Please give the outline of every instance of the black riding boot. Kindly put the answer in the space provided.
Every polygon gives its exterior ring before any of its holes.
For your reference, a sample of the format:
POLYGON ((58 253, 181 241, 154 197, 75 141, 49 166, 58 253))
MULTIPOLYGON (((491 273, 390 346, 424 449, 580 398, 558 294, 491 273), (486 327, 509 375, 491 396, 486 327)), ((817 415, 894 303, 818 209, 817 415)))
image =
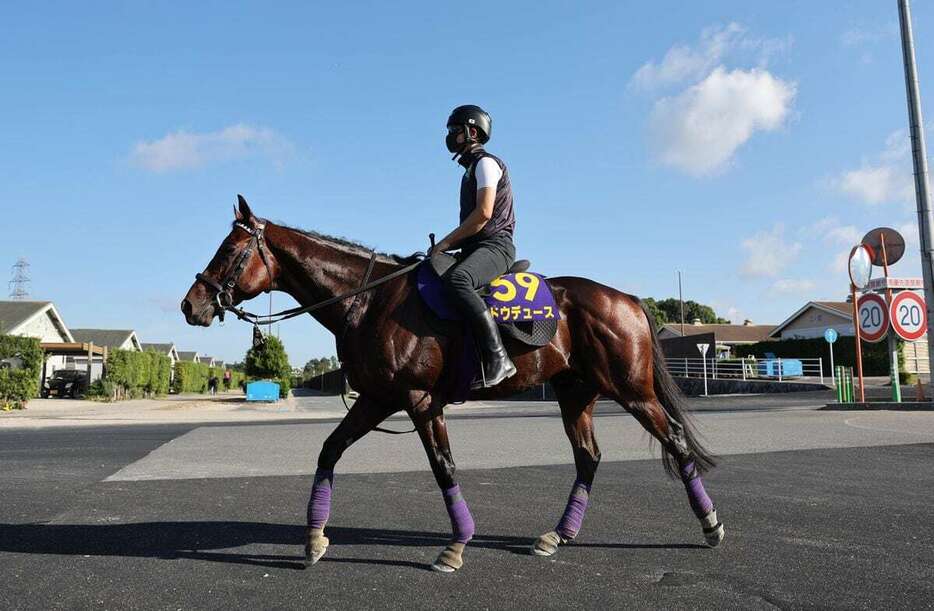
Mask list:
POLYGON ((484 309, 482 315, 474 317, 472 326, 476 342, 481 354, 481 372, 471 385, 471 389, 475 389, 492 387, 516 373, 516 368, 509 357, 503 345, 498 328, 488 309, 484 309))

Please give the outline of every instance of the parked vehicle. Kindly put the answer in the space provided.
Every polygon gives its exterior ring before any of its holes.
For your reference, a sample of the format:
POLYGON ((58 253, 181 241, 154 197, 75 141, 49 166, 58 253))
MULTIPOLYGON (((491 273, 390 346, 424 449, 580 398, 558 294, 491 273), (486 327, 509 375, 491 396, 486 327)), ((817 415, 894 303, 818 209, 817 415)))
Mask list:
POLYGON ((41 392, 42 398, 57 397, 63 397, 78 398, 86 393, 88 386, 88 378, 86 372, 74 370, 56 370, 50 378, 47 378, 41 392))

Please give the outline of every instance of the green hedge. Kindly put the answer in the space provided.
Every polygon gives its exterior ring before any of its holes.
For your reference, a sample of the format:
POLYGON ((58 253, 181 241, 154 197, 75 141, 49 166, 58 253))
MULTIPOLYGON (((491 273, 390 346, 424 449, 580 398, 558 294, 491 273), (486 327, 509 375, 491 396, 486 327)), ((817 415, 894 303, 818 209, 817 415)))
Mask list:
POLYGON ((44 356, 38 339, 33 338, 5 335, 0 335, 0 359, 14 359, 18 361, 17 368, 7 367, 0 368, 0 410, 23 409, 30 398, 38 397, 40 380, 44 356))
POLYGON ((207 391, 207 385, 210 374, 210 367, 206 364, 187 361, 181 362, 176 363, 175 367, 174 390, 177 393, 203 393, 207 391))
POLYGON ((169 357, 152 351, 141 352, 116 349, 109 352, 104 376, 99 388, 111 391, 111 399, 134 398, 144 396, 164 395, 168 392, 171 372, 171 361, 169 357))
MULTIPOLYGON (((787 358, 824 358, 822 363, 825 377, 830 375, 829 349, 828 344, 822 337, 811 339, 795 339, 760 342, 754 344, 737 346, 735 349, 738 357, 754 356, 762 359, 766 352, 773 353, 776 357, 787 358)), ((889 360, 887 342, 874 343, 862 342, 862 362, 864 375, 879 376, 889 374, 889 360)), ((833 346, 834 365, 856 367, 855 337, 851 336, 840 336, 833 346)), ((903 342, 899 341, 899 371, 904 371, 904 359, 902 351, 903 342)))

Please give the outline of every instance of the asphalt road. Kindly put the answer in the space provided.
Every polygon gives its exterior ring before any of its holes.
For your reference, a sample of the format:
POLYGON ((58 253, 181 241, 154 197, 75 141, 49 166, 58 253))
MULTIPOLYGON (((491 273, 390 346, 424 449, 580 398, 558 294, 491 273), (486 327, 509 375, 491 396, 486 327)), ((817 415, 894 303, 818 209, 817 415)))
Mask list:
POLYGON ((213 426, 163 425, 0 431, 0 609, 91 608, 111 609, 264 608, 529 608, 533 607, 742 608, 930 608, 934 603, 931 505, 934 500, 934 414, 812 412, 798 405, 773 405, 757 410, 730 409, 698 414, 699 427, 723 461, 706 481, 728 533, 721 548, 707 549, 679 482, 668 481, 634 420, 608 411, 596 420, 604 455, 581 536, 551 559, 527 554, 534 537, 555 526, 574 476, 557 413, 526 415, 460 412, 450 423, 461 485, 478 524, 478 535, 468 548, 465 567, 453 575, 437 575, 427 569, 448 538, 449 528, 441 500, 415 437, 371 436, 350 449, 337 470, 328 554, 310 570, 302 568, 302 525, 315 454, 332 423, 287 423, 213 426))

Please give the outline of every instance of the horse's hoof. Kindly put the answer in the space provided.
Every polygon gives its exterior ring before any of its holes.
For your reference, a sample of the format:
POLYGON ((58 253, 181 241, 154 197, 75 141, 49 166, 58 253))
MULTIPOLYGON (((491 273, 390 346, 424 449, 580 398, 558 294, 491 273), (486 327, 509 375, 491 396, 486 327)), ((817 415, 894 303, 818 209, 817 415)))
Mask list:
POLYGON ((551 556, 556 553, 560 544, 568 542, 554 531, 551 531, 542 535, 536 540, 531 549, 531 554, 539 556, 551 556))
POLYGON ((323 535, 323 530, 317 530, 309 532, 305 550, 305 566, 308 567, 313 565, 318 562, 320 558, 324 556, 329 545, 329 539, 323 535))
POLYGON ((725 536, 725 532, 722 523, 718 521, 716 511, 713 511, 701 520, 705 541, 709 547, 717 547, 723 540, 725 536))
POLYGON ((459 569, 463 566, 463 552, 465 547, 465 543, 452 542, 441 552, 431 567, 433 571, 444 573, 451 573, 459 569))

